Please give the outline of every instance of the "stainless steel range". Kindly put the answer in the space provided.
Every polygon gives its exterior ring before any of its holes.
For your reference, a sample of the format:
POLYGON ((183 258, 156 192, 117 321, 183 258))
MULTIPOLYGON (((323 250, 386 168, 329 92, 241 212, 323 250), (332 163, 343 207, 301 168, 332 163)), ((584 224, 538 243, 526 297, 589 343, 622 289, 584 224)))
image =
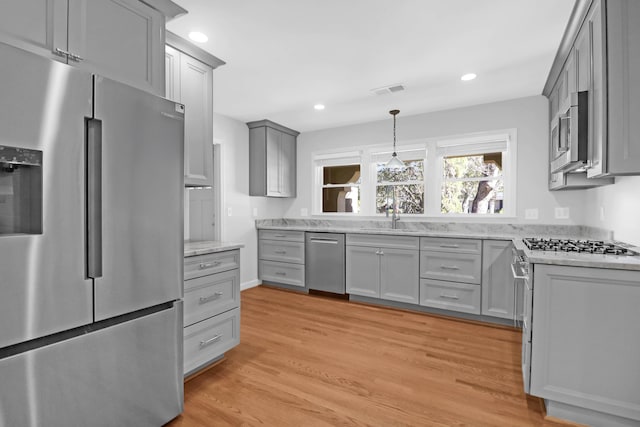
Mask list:
POLYGON ((593 254, 638 256, 637 252, 616 244, 598 240, 582 240, 564 239, 542 238, 524 238, 523 241, 529 250, 542 251, 569 252, 593 254))

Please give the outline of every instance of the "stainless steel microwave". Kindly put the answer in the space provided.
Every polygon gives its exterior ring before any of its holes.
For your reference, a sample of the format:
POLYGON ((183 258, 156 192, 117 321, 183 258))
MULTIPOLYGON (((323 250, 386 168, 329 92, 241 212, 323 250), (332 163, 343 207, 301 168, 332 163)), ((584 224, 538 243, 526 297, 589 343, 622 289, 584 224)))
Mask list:
POLYGON ((551 173, 561 172, 559 171, 569 172, 587 166, 588 152, 588 91, 571 93, 570 102, 570 107, 565 111, 560 112, 553 121, 551 151, 551 173))

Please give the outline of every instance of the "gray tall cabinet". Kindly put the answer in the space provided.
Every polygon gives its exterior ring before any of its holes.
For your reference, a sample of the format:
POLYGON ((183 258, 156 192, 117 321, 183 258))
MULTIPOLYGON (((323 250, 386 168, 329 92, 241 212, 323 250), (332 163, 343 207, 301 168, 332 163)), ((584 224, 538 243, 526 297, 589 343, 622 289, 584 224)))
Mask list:
POLYGON ((298 132, 268 120, 262 120, 247 123, 249 130, 250 152, 250 196, 283 197, 296 197, 296 143, 298 132))

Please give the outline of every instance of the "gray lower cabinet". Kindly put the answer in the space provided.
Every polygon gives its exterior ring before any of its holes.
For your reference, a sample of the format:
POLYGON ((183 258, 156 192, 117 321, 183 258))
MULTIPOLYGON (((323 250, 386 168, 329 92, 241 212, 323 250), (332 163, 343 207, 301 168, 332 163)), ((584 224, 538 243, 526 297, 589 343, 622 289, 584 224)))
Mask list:
POLYGON ((508 319, 514 319, 516 303, 517 303, 516 297, 514 280, 510 269, 512 258, 512 241, 484 240, 482 251, 482 295, 481 314, 484 315, 508 319))
POLYGON ((420 304, 425 306, 480 315, 482 260, 482 241, 477 239, 469 239, 420 237, 420 304))
POLYGON ((399 236, 364 235, 346 234, 346 292, 351 294, 400 302, 415 304, 419 303, 419 256, 418 245, 419 241, 417 237, 399 236))
POLYGON ((185 274, 184 289, 184 370, 185 376, 194 372, 220 357, 227 351, 239 344, 240 334, 240 253, 238 249, 185 258, 184 267, 185 274))
POLYGON ((555 410, 563 411, 563 418, 567 418, 567 413, 579 414, 578 422, 591 425, 640 425, 640 340, 640 271, 631 271, 577 267, 535 264, 533 275, 533 312, 531 330, 531 382, 530 393, 546 399, 548 415, 554 415, 555 410), (624 418, 605 419, 602 414, 624 418), (585 410, 598 412, 589 414, 585 410))
POLYGON ((285 287, 305 288, 305 244, 304 240, 305 236, 303 231, 289 231, 259 230, 258 237, 258 274, 260 279, 265 283, 275 285, 285 285, 285 287))

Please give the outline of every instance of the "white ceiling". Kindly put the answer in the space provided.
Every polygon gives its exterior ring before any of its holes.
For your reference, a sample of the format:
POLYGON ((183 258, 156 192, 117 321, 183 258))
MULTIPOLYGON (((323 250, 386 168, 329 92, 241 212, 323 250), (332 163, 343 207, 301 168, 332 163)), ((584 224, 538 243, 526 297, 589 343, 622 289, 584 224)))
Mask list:
POLYGON ((214 0, 173 0, 190 12, 166 24, 169 30, 185 38, 191 30, 201 31, 209 36, 209 42, 197 45, 228 63, 214 71, 214 111, 242 121, 269 119, 299 131, 307 131, 390 118, 389 109, 401 109, 400 115, 410 115, 539 94, 543 87, 575 0, 214 0), (405 85, 405 92, 374 96, 372 89, 397 83, 405 85), (461 82, 460 75, 475 72, 479 78, 470 82, 461 82), (327 109, 319 112, 312 109, 315 103, 324 103, 327 109))

